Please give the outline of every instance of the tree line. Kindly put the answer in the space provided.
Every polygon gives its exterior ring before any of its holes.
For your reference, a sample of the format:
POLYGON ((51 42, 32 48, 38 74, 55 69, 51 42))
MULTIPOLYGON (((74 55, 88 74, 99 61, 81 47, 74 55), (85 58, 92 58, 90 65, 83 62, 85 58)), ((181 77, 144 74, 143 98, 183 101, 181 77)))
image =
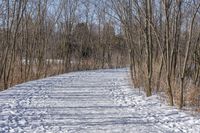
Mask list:
POLYGON ((162 0, 158 1, 154 0, 112 0, 108 4, 118 17, 117 19, 121 22, 123 26, 124 36, 129 44, 130 66, 132 73, 132 79, 136 87, 144 88, 147 96, 150 96, 154 93, 164 93, 170 106, 177 105, 181 108, 186 105, 191 106, 199 106, 198 103, 200 99, 200 91, 199 87, 200 83, 200 78, 199 74, 200 70, 200 21, 200 0, 194 0, 190 1, 184 0, 162 0))
POLYGON ((111 20, 112 19, 107 20, 105 14, 102 9, 95 10, 95 9, 89 0, 36 0, 2 0, 0 3, 0 76, 0 87, 2 90, 19 83, 67 72, 79 70, 85 70, 101 68, 109 68, 126 66, 127 60, 127 48, 123 36, 118 32, 115 31, 115 26, 111 20))
POLYGON ((131 77, 135 87, 143 88, 147 96, 158 93, 168 100, 169 106, 177 105, 181 108, 186 105, 191 106, 197 106, 200 98, 200 23, 200 1, 198 0, 134 0, 52 0, 1 0, 0 6, 0 88, 5 89, 15 84, 44 77, 71 71, 104 68, 126 67, 130 65, 131 77))

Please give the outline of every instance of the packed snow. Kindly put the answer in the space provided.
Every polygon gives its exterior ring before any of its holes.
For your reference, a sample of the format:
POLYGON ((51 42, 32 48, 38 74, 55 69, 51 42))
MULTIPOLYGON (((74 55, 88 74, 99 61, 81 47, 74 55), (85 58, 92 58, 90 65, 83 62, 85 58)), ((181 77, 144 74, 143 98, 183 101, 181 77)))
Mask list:
POLYGON ((20 132, 37 133, 96 133, 100 132, 104 133, 108 132, 123 133, 172 133, 200 133, 200 119, 177 109, 168 106, 161 102, 157 96, 146 98, 144 94, 133 88, 129 76, 129 69, 108 69, 106 70, 86 71, 78 72, 74 72, 40 80, 33 81, 15 86, 7 90, 0 93, 0 133, 22 133, 20 132))

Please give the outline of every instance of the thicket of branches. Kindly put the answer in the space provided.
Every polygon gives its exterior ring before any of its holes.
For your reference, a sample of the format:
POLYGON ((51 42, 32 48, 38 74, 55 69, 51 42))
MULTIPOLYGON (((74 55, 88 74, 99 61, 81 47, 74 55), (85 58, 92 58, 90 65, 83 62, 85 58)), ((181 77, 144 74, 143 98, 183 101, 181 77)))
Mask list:
POLYGON ((105 8, 103 5, 97 10, 94 5, 88 0, 2 0, 0 3, 0 88, 5 89, 15 84, 52 75, 78 70, 119 67, 124 66, 127 62, 126 58, 127 56, 127 47, 122 35, 120 33, 116 33, 114 24, 104 13, 105 8))
POLYGON ((107 0, 36 0, 2 0, 0 4, 0 80, 1 88, 5 89, 17 83, 70 71, 102 68, 125 67, 129 61, 131 76, 135 86, 140 88, 144 88, 147 96, 151 96, 153 93, 164 92, 169 104, 173 106, 176 104, 181 108, 185 105, 197 105, 200 93, 200 1, 198 0, 107 0))
POLYGON ((178 104, 181 109, 185 105, 197 105, 200 98, 200 75, 199 77, 200 69, 200 4, 200 0, 162 0, 158 1, 154 0, 111 0, 110 6, 112 9, 118 16, 119 21, 123 24, 124 35, 129 45, 130 53, 130 61, 132 73, 132 78, 136 86, 144 88, 147 96, 151 96, 155 92, 165 92, 170 105, 178 104))

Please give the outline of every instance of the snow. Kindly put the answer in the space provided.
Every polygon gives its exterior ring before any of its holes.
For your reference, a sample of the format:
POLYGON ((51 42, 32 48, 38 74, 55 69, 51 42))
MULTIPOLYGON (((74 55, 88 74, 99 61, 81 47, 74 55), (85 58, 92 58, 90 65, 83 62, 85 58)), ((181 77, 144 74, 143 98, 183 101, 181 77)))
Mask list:
POLYGON ((200 119, 177 109, 168 106, 160 102, 159 98, 155 95, 151 97, 146 98, 143 93, 140 93, 138 89, 133 89, 128 76, 129 70, 125 68, 126 69, 113 69, 90 71, 74 72, 44 79, 33 81, 15 86, 7 90, 0 93, 0 133, 16 133, 20 132, 37 133, 98 133, 114 132, 129 133, 127 132, 138 133, 196 133, 200 132, 200 119))
MULTIPOLYGON (((61 64, 65 61, 59 59, 45 59, 46 64, 61 64)), ((29 65, 30 64, 30 60, 25 58, 22 58, 21 62, 22 60, 22 64, 25 64, 23 65, 28 64, 29 65)), ((33 59, 33 63, 36 64, 40 61, 37 59, 33 59)), ((72 63, 72 62, 71 61, 71 63, 72 63)))

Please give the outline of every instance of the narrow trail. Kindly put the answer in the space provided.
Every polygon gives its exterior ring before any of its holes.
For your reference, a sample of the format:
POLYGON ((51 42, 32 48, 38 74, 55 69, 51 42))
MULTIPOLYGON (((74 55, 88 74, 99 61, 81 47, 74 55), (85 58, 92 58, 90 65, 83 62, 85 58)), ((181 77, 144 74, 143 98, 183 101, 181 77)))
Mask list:
POLYGON ((44 132, 53 133, 96 133, 100 132, 131 133, 182 133, 182 132, 189 133, 200 133, 200 120, 189 115, 174 108, 169 107, 163 104, 158 99, 156 95, 148 98, 138 92, 138 90, 133 88, 129 81, 128 69, 108 69, 106 70, 86 71, 78 72, 74 72, 57 76, 29 82, 18 85, 0 93, 0 133, 19 133, 23 132, 38 133, 46 133, 44 132))

